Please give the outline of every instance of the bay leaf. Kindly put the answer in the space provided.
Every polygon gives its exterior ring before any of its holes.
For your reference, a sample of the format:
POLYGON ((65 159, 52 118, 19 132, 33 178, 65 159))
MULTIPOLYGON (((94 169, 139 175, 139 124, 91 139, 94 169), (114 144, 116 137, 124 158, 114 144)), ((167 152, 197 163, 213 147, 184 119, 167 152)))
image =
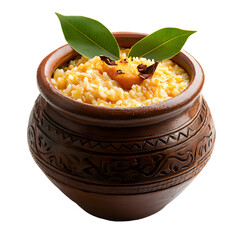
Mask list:
POLYGON ((88 58, 92 58, 96 56, 104 55, 114 60, 119 60, 119 48, 118 44, 116 40, 110 31, 101 23, 93 19, 81 16, 66 16, 56 13, 60 21, 63 32, 66 40, 73 49, 82 55, 88 58))
POLYGON ((184 30, 176 28, 163 28, 145 37, 133 45, 128 55, 130 57, 141 57, 149 59, 153 59, 156 61, 160 61, 171 58, 177 54, 182 48, 189 36, 196 32, 197 31, 192 31, 184 30))

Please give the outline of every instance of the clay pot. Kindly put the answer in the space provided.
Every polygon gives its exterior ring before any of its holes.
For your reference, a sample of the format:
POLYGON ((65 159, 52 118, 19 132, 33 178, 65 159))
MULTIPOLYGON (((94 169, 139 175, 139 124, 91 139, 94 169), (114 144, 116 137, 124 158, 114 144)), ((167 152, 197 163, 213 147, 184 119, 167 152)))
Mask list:
MULTIPOLYGON (((184 51, 175 56, 172 60, 184 68, 189 74, 191 78, 191 82, 187 89, 177 96, 169 100, 148 106, 133 108, 110 108, 96 106, 75 101, 57 92, 50 84, 50 79, 55 69, 78 54, 67 44, 48 55, 40 64, 37 75, 38 85, 41 93, 37 99, 31 113, 28 129, 28 141, 30 150, 34 159, 38 165, 51 181, 66 195, 86 211, 93 215, 110 220, 131 220, 146 217, 160 210, 177 196, 194 178, 202 169, 209 159, 212 152, 215 139, 215 127, 208 106, 200 93, 204 82, 204 74, 200 65, 191 55, 184 51)), ((115 36, 121 47, 130 47, 137 41, 144 37, 144 34, 128 33, 114 33, 115 36)))

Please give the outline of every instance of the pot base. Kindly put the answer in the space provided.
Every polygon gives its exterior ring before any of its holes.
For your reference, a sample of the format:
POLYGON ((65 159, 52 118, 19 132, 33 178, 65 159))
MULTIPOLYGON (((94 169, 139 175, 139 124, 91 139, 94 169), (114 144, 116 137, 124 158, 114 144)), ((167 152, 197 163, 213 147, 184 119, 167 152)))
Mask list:
POLYGON ((82 209, 94 216, 105 219, 109 220, 118 221, 124 221, 135 220, 150 216, 151 215, 156 213, 162 209, 170 202, 182 192, 191 182, 194 179, 192 178, 178 185, 176 185, 170 188, 158 191, 141 194, 123 195, 104 194, 88 192, 73 188, 64 184, 49 176, 47 177, 67 196, 73 201, 79 205, 82 209))

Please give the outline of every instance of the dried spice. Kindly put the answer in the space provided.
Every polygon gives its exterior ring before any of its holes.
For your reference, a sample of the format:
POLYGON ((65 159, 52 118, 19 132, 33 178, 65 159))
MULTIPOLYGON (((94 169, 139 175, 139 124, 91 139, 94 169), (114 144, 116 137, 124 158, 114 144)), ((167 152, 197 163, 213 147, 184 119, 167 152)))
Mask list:
POLYGON ((118 70, 117 69, 116 74, 124 74, 124 71, 122 70, 118 70))
POLYGON ((140 73, 144 73, 146 71, 147 65, 143 64, 141 64, 137 66, 137 68, 140 73))
POLYGON ((126 58, 121 60, 120 59, 120 63, 128 63, 128 62, 126 58))
POLYGON ((115 61, 110 58, 106 56, 101 55, 100 58, 100 59, 106 63, 108 65, 112 66, 116 66, 117 65, 115 61))
POLYGON ((140 78, 144 79, 144 80, 152 77, 160 61, 158 61, 153 64, 147 67, 147 65, 141 64, 137 66, 138 71, 140 72, 139 75, 140 78))

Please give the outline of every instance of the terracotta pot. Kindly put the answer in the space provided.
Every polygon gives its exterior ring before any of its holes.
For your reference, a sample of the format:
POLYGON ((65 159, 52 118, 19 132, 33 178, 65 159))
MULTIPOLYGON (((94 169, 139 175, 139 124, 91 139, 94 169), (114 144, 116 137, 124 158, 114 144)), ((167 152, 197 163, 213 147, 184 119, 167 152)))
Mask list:
MULTIPOLYGON (((200 93, 204 82, 204 74, 200 65, 191 55, 184 51, 175 56, 172 60, 184 68, 189 74, 191 78, 191 82, 187 89, 177 96, 169 100, 148 106, 133 108, 110 108, 81 103, 66 97, 55 90, 50 83, 50 79, 54 70, 62 64, 73 58, 77 53, 66 44, 48 55, 40 64, 37 75, 38 85, 41 93, 37 99, 31 113, 28 129, 28 141, 30 150, 34 159, 38 165, 51 181, 65 194, 85 210, 93 215, 110 220, 131 220, 146 217, 160 210, 180 193, 202 169, 209 159, 212 152, 215 138, 215 127, 208 106, 200 93)), ((128 47, 145 36, 144 34, 128 33, 114 33, 115 36, 121 47, 128 47)))

